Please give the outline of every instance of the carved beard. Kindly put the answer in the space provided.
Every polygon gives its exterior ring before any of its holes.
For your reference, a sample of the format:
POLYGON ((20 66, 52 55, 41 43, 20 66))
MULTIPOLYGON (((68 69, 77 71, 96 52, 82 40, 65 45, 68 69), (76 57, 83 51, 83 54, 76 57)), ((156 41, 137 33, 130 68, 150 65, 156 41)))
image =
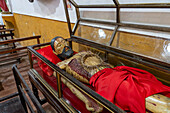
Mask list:
POLYGON ((65 46, 63 49, 62 53, 57 55, 61 60, 66 60, 64 59, 69 58, 74 55, 72 54, 74 53, 72 49, 68 46, 65 46))
POLYGON ((71 57, 73 54, 74 53, 72 49, 68 46, 66 41, 61 37, 56 37, 54 38, 53 38, 51 42, 51 46, 53 50, 53 53, 57 55, 61 60, 65 60, 67 58, 71 57))

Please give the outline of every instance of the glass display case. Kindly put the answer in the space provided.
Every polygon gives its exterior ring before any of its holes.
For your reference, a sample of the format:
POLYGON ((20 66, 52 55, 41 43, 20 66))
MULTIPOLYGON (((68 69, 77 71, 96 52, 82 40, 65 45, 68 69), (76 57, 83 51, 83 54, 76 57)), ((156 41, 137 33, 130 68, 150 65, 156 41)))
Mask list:
MULTIPOLYGON (((161 1, 159 0, 142 1, 136 0, 136 2, 131 0, 95 0, 94 1, 88 0, 68 0, 76 9, 77 20, 72 30, 69 14, 69 10, 67 8, 67 0, 63 0, 64 4, 68 27, 70 35, 70 38, 65 39, 73 50, 78 54, 84 51, 90 51, 98 55, 103 61, 109 63, 112 67, 121 66, 127 66, 144 70, 152 74, 167 87, 170 86, 170 32, 169 34, 170 29, 168 21, 159 22, 163 19, 167 18, 167 13, 170 13, 170 3, 166 0, 161 1), (148 15, 143 13, 145 11, 149 11, 150 14, 154 10, 159 12, 163 11, 165 17, 155 18, 157 19, 152 18, 148 15), (137 9, 134 14, 134 18, 129 12, 133 12, 134 9, 137 9), (148 20, 147 22, 147 18, 153 19, 155 22, 148 20), (167 9, 165 13, 163 9, 167 9), (149 16, 145 18, 142 16, 149 16)), ((49 57, 50 55, 55 57, 56 56, 48 51, 52 51, 50 43, 46 43, 28 47, 28 51, 30 60, 31 67, 29 74, 32 83, 35 88, 34 92, 37 92, 36 88, 40 90, 46 98, 49 103, 59 112, 80 112, 84 113, 91 112, 104 112, 102 113, 111 112, 129 112, 128 110, 124 110, 119 106, 109 101, 97 93, 92 85, 83 82, 65 70, 55 65, 62 60, 49 57), (47 53, 43 52, 45 49, 47 53)), ((146 109, 144 110, 154 112, 159 110, 159 106, 157 109, 150 109, 156 106, 149 104, 150 100, 146 101, 146 109)), ((37 98, 39 93, 35 93, 37 98)), ((126 93, 122 96, 126 98, 126 93)), ((168 108, 163 111, 167 112, 168 108)), ((168 100, 170 98, 164 97, 168 100)), ((155 12, 154 14, 158 16, 155 12)))

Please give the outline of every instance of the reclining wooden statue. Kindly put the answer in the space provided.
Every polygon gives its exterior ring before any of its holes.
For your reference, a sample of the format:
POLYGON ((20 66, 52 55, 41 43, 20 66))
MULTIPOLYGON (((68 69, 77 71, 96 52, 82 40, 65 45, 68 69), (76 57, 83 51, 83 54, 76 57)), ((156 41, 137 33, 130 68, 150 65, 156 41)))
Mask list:
MULTIPOLYGON (((135 112, 145 112, 146 109, 152 112, 170 112, 169 106, 170 100, 169 95, 170 97, 170 87, 164 85, 156 79, 153 75, 146 71, 130 67, 124 66, 113 67, 112 65, 103 61, 99 56, 95 54, 90 51, 86 51, 80 52, 74 55, 72 50, 67 45, 65 41, 60 37, 52 41, 52 48, 57 56, 63 60, 63 61, 56 64, 59 67, 75 77, 77 79, 85 84, 89 84, 94 87, 94 90, 99 94, 105 98, 119 107, 126 111, 135 112)), ((86 107, 89 111, 96 112, 100 112, 104 109, 101 106, 77 89, 71 84, 63 78, 61 78, 61 81, 81 100, 85 103, 86 107)))

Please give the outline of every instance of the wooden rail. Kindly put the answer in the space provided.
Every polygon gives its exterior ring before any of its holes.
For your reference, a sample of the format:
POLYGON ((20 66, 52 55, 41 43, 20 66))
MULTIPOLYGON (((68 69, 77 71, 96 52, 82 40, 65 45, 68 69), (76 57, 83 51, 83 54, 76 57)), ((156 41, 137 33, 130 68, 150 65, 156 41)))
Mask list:
POLYGON ((37 39, 37 43, 39 44, 40 40, 39 42, 39 38, 42 36, 39 35, 37 36, 33 36, 29 37, 19 38, 8 40, 7 40, 0 42, 0 45, 5 44, 16 42, 25 41, 26 40, 37 39))
POLYGON ((0 27, 4 27, 6 25, 0 25, 0 27))
MULTIPOLYGON (((7 61, 11 60, 15 60, 15 59, 19 61, 20 63, 20 58, 24 57, 22 56, 27 56, 27 54, 28 54, 26 50, 27 48, 27 46, 22 47, 14 48, 15 47, 8 49, 10 50, 6 50, 0 51, 0 56, 1 54, 0 59, 0 64, 7 61), (26 51, 18 52, 21 50, 25 50, 26 51), (11 54, 6 54, 9 53, 11 54)), ((12 43, 23 41, 35 39, 37 40, 37 44, 40 44, 40 37, 41 37, 39 34, 38 36, 34 36, 21 38, 14 39, 2 41, 1 40, 0 45, 2 45, 12 43)))
POLYGON ((5 29, 5 25, 0 25, 0 29, 5 29))
MULTIPOLYGON (((2 27, 0 27, 0 38, 3 38, 1 39, 5 38, 5 40, 9 40, 8 39, 7 37, 10 36, 11 38, 12 39, 13 39, 14 33, 13 34, 14 29, 5 29, 4 26, 2 27)), ((13 46, 15 49, 15 44, 13 42, 13 46)))
POLYGON ((0 32, 9 32, 14 31, 14 29, 1 29, 0 32))
POLYGON ((6 37, 9 36, 14 36, 14 33, 6 33, 4 34, 0 34, 0 38, 6 37))

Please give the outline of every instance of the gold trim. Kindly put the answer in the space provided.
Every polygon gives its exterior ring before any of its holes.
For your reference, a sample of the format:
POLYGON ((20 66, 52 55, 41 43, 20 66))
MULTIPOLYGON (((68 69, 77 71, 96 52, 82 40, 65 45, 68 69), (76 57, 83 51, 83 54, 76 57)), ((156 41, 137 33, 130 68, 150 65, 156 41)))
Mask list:
POLYGON ((59 74, 56 72, 55 72, 57 76, 57 81, 58 93, 58 97, 61 98, 62 97, 62 93, 61 80, 60 74, 59 74))
POLYGON ((94 100, 99 104, 108 110, 113 113, 113 111, 111 109, 104 105, 96 99, 83 90, 75 84, 73 83, 68 79, 64 76, 61 76, 69 82, 76 87, 81 91, 84 93, 92 99, 94 100))

